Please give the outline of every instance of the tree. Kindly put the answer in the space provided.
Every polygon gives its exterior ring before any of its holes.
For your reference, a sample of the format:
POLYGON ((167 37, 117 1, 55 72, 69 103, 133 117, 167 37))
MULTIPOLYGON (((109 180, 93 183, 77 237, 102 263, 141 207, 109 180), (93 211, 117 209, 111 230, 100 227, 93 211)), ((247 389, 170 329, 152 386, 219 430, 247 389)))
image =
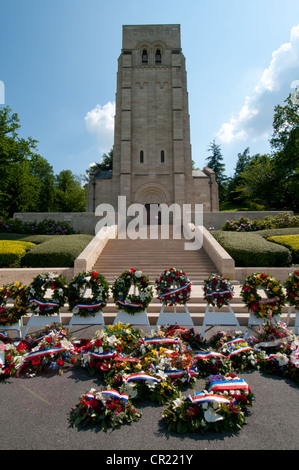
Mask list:
POLYGON ((276 169, 281 181, 280 186, 283 201, 286 206, 293 209, 298 210, 299 206, 299 105, 298 100, 294 100, 293 95, 290 94, 285 101, 285 106, 278 105, 275 108, 273 123, 273 134, 270 143, 275 152, 274 157, 276 169))
POLYGON ((56 176, 55 185, 55 210, 59 212, 81 212, 86 210, 86 189, 81 187, 80 179, 73 174, 70 170, 63 170, 56 176))
POLYGON ((231 202, 240 202, 240 198, 241 194, 237 188, 241 185, 241 178, 243 173, 248 167, 251 161, 250 151, 248 146, 243 153, 238 153, 237 161, 233 175, 230 179, 228 183, 227 192, 227 200, 231 202))
POLYGON ((223 162, 223 157, 221 152, 221 148, 219 144, 216 145, 215 138, 208 148, 208 150, 212 154, 206 159, 207 163, 207 166, 214 171, 216 176, 216 180, 218 184, 219 192, 219 198, 220 202, 223 202, 225 198, 227 186, 227 178, 225 175, 225 166, 223 162))

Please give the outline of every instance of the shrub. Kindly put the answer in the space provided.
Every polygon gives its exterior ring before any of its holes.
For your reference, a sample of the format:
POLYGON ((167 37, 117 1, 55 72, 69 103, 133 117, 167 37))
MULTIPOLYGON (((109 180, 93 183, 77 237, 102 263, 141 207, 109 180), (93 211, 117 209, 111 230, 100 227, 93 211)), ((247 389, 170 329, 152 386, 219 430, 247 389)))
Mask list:
POLYGON ((62 235, 72 234, 77 233, 67 223, 63 222, 56 222, 51 219, 46 219, 40 222, 24 222, 19 219, 10 219, 6 221, 0 219, 0 232, 9 233, 32 234, 62 235))
POLYGON ((27 249, 28 250, 35 245, 29 242, 22 241, 0 240, 0 268, 11 267, 16 267, 20 266, 21 260, 26 253, 27 249))
MULTIPOLYGON (((30 249, 22 259, 22 265, 28 267, 71 267, 74 265, 74 261, 92 239, 92 235, 68 235, 59 237, 53 236, 42 243, 38 244, 30 249)), ((35 237, 31 238, 35 240, 35 237)))
POLYGON ((269 242, 265 239, 256 233, 246 233, 232 232, 228 233, 224 231, 215 231, 211 233, 220 244, 230 255, 235 261, 235 265, 238 267, 278 267, 289 266, 292 261, 292 255, 289 249, 283 246, 269 242))
POLYGON ((273 236, 268 238, 267 240, 271 242, 276 243, 283 246, 287 248, 291 251, 293 260, 293 263, 299 263, 299 235, 297 234, 295 235, 273 236))
POLYGON ((238 220, 228 220, 221 228, 221 230, 226 231, 236 231, 243 232, 256 231, 270 229, 286 228, 291 227, 299 227, 299 216, 292 216, 288 213, 281 213, 274 216, 268 216, 263 219, 254 219, 252 220, 246 217, 242 217, 238 220))

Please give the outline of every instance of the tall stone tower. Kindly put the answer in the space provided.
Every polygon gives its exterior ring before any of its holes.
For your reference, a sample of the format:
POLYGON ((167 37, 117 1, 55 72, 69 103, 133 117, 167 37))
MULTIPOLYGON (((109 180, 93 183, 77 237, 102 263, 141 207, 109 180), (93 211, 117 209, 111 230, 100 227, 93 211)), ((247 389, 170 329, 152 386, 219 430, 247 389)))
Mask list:
POLYGON ((115 125, 113 153, 113 172, 96 172, 91 178, 88 189, 88 210, 92 212, 99 203, 111 203, 116 209, 119 195, 126 196, 127 205, 134 203, 140 203, 145 205, 166 203, 168 205, 175 203, 203 204, 205 212, 218 210, 218 191, 215 175, 208 167, 203 170, 192 171, 192 166, 186 68, 181 46, 180 25, 132 25, 123 27, 123 38, 122 49, 118 62, 115 125))

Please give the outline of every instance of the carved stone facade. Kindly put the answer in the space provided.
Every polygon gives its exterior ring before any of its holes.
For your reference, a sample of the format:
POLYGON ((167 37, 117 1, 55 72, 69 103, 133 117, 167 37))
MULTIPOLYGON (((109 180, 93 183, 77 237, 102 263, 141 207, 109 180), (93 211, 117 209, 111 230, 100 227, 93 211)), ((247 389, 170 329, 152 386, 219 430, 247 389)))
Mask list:
POLYGON ((206 167, 201 171, 193 171, 190 138, 190 126, 185 59, 181 47, 180 25, 135 25, 123 27, 123 38, 122 49, 118 62, 115 125, 113 155, 113 171, 95 174, 91 176, 88 188, 87 211, 94 211, 99 204, 109 203, 117 210, 118 196, 126 196, 127 205, 138 203, 146 205, 153 204, 203 204, 204 211, 218 211, 218 189, 214 172, 206 167))

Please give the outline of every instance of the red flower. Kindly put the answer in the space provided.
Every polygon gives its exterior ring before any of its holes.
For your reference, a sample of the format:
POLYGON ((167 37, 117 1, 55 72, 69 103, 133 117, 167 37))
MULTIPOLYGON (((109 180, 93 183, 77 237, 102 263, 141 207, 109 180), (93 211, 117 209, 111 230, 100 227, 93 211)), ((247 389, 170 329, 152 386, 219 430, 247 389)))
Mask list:
POLYGON ((31 362, 32 362, 32 365, 38 365, 40 362, 40 358, 38 357, 34 357, 36 358, 33 358, 31 362))
POLYGON ((95 278, 98 277, 98 273, 96 272, 92 272, 91 275, 91 277, 95 278))
POLYGON ((58 365, 61 366, 64 364, 64 360, 61 358, 60 357, 57 361, 58 365))
POLYGON ((260 275, 261 279, 265 280, 267 277, 268 276, 264 273, 263 273, 260 275))

